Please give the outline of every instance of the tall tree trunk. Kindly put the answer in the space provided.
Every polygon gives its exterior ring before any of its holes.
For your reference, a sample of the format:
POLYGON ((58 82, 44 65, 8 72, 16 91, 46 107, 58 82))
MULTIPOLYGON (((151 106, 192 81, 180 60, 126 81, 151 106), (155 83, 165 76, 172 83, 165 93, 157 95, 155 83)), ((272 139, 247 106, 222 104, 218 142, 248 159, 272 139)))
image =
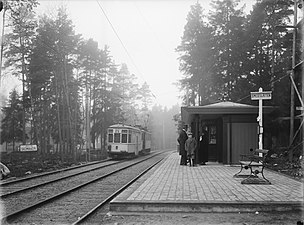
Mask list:
POLYGON ((22 39, 22 37, 19 37, 21 50, 22 51, 21 55, 22 53, 22 88, 23 92, 22 96, 23 104, 22 102, 23 108, 22 122, 23 126, 22 143, 25 144, 26 144, 26 132, 25 128, 26 122, 25 118, 26 118, 25 101, 25 60, 24 51, 24 47, 22 39))
POLYGON ((86 76, 86 148, 88 155, 88 159, 90 162, 90 149, 91 145, 90 128, 90 96, 90 89, 87 78, 86 76))
POLYGON ((66 57, 65 55, 63 59, 64 61, 63 67, 64 77, 64 82, 65 88, 64 88, 66 100, 67 114, 67 120, 68 130, 67 128, 68 133, 67 138, 67 142, 69 147, 68 151, 69 153, 73 153, 73 160, 76 161, 76 158, 74 153, 75 149, 74 146, 74 142, 72 124, 71 113, 70 108, 70 100, 69 96, 70 92, 69 89, 67 73, 66 68, 66 57))
MULTIPOLYGON (((93 84, 92 98, 93 102, 92 111, 92 118, 94 118, 92 122, 92 127, 95 127, 96 121, 96 101, 95 97, 96 99, 95 94, 95 84, 93 84)), ((96 130, 96 128, 92 133, 92 141, 93 149, 97 148, 96 147, 95 144, 97 136, 96 133, 97 133, 96 130)))
POLYGON ((62 162, 64 159, 64 158, 62 146, 62 141, 61 124, 60 113, 59 96, 58 83, 58 79, 56 75, 55 76, 55 91, 56 101, 57 117, 58 129, 59 145, 59 150, 62 162))

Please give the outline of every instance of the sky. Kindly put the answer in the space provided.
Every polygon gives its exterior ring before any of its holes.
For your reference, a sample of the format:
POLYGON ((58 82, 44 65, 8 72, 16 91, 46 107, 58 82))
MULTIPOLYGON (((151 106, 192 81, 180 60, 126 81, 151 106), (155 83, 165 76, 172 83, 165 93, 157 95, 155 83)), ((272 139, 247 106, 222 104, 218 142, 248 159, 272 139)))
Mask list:
MULTIPOLYGON (((179 55, 175 50, 180 43, 187 20, 187 15, 190 11, 190 6, 195 4, 198 0, 99 0, 55 0, 51 1, 43 0, 39 0, 40 5, 37 9, 38 14, 56 15, 57 8, 60 6, 65 6, 70 18, 75 26, 75 30, 77 34, 82 34, 83 38, 87 39, 91 38, 99 43, 99 48, 103 49, 105 45, 109 46, 110 54, 117 65, 126 63, 131 74, 135 74, 140 84, 147 82, 154 96, 153 103, 168 107, 169 108, 177 104, 181 105, 180 93, 178 88, 175 84, 182 78, 182 74, 179 70, 179 55)), ((211 0, 199 0, 206 13, 209 11, 211 0)), ((242 0, 249 8, 254 0, 242 0)), ((13 79, 8 76, 7 80, 13 79)))
MULTIPOLYGON (((83 35, 84 39, 92 38, 99 43, 99 47, 102 48, 108 44, 113 59, 117 64, 126 63, 131 74, 135 74, 139 83, 147 82, 154 96, 153 103, 169 107, 176 104, 180 104, 178 87, 173 84, 183 77, 179 69, 178 53, 174 50, 180 44, 187 15, 190 10, 190 6, 194 4, 196 0, 163 1, 157 0, 152 0, 134 1, 129 0, 121 1, 95 1, 72 0, 68 1, 60 1, 62 5, 66 6, 69 14, 75 25, 75 31, 83 35)), ((41 1, 40 7, 50 9, 59 1, 51 2, 41 1)))

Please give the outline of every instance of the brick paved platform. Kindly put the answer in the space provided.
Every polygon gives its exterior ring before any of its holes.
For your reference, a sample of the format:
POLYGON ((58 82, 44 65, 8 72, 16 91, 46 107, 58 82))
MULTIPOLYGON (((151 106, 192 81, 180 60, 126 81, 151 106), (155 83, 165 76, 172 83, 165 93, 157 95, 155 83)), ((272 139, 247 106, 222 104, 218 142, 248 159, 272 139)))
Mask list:
MULTIPOLYGON (((280 211, 303 210, 303 183, 274 172, 267 170, 264 171, 264 175, 271 183, 271 185, 241 184, 241 181, 245 178, 233 178, 233 175, 239 171, 241 167, 212 163, 202 166, 192 167, 179 165, 179 157, 178 153, 172 153, 164 162, 141 178, 125 191, 110 202, 110 210, 113 214, 118 213, 159 212, 240 212, 265 211, 280 211)), ((246 169, 245 172, 250 173, 246 169)))

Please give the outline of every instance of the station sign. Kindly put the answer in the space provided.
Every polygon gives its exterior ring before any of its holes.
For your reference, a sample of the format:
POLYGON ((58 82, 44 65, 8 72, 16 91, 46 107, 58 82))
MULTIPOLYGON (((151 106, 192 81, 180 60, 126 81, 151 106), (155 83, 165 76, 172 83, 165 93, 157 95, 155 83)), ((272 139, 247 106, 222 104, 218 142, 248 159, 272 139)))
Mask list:
POLYGON ((20 151, 23 152, 37 151, 37 145, 20 145, 19 148, 20 151))
POLYGON ((251 92, 251 100, 268 100, 272 98, 272 92, 270 91, 265 91, 263 92, 251 92))
MULTIPOLYGON (((257 120, 259 124, 258 126, 259 130, 258 129, 259 141, 259 149, 263 149, 263 100, 268 100, 272 98, 272 91, 262 91, 264 90, 260 87, 258 92, 251 92, 251 100, 259 100, 259 110, 257 120)), ((262 153, 259 153, 259 156, 262 156, 262 153)))

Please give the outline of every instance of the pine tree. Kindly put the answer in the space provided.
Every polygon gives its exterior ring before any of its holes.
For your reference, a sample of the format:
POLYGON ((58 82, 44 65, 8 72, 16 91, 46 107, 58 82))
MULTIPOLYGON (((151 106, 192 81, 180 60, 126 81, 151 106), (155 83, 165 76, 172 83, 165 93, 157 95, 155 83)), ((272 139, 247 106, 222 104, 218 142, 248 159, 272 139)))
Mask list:
POLYGON ((141 102, 138 109, 139 113, 138 111, 139 124, 146 128, 148 128, 150 123, 150 116, 149 107, 151 106, 152 102, 152 93, 148 84, 145 82, 146 83, 142 84, 138 91, 138 93, 137 100, 141 102))
POLYGON ((137 124, 138 120, 138 115, 137 111, 138 105, 135 100, 136 100, 137 95, 139 87, 139 86, 136 82, 136 78, 134 74, 130 74, 127 65, 123 63, 120 67, 117 74, 113 78, 113 86, 112 90, 120 100, 121 107, 122 121, 119 121, 126 124, 133 125, 133 126, 137 124))
POLYGON ((41 130, 36 130, 36 137, 37 141, 41 146, 42 152, 46 152, 51 138, 57 143, 57 149, 61 154, 62 160, 66 157, 76 159, 76 153, 75 149, 76 141, 80 135, 79 132, 80 109, 79 102, 79 86, 76 81, 73 72, 75 65, 75 58, 80 36, 75 34, 72 23, 68 18, 64 9, 59 9, 57 17, 55 20, 49 18, 45 15, 40 21, 40 25, 34 43, 34 48, 31 56, 30 71, 29 75, 33 98, 35 102, 35 113, 34 117, 35 127, 41 130))
POLYGON ((35 14, 33 9, 37 6, 38 3, 37 0, 30 0, 26 1, 22 0, 23 1, 12 1, 6 4, 6 12, 9 16, 8 25, 11 28, 9 33, 5 35, 6 42, 4 48, 5 46, 4 56, 6 60, 4 65, 7 67, 14 67, 13 74, 18 77, 21 77, 23 93, 22 94, 23 118, 23 136, 22 140, 23 144, 26 144, 26 130, 25 132, 27 112, 32 109, 30 109, 29 93, 27 80, 29 57, 32 47, 32 41, 37 24, 35 18, 35 14))
POLYGON ((3 144, 4 142, 9 143, 13 143, 13 150, 15 150, 16 141, 17 142, 22 142, 23 138, 23 111, 22 102, 16 90, 14 90, 10 93, 8 106, 4 107, 3 107, 2 111, 4 115, 4 117, 1 122, 1 141, 0 143, 3 144))
POLYGON ((190 103, 194 105, 196 97, 199 96, 200 105, 201 104, 208 102, 212 96, 212 80, 210 74, 210 68, 214 62, 213 53, 211 42, 211 35, 212 29, 207 23, 200 4, 196 3, 195 5, 191 6, 191 9, 187 17, 187 22, 185 26, 184 32, 181 43, 175 50, 181 54, 180 59, 180 69, 184 74, 185 77, 180 81, 181 85, 181 89, 185 89, 190 90, 190 103))
POLYGON ((213 37, 214 35, 213 45, 216 57, 216 62, 213 71, 214 83, 218 90, 217 91, 218 97, 225 94, 228 96, 228 99, 235 100, 239 97, 239 93, 237 93, 235 88, 242 79, 242 67, 245 53, 239 51, 241 45, 244 41, 244 25, 245 19, 243 11, 243 7, 239 8, 238 7, 240 0, 214 0, 212 3, 213 10, 208 16, 210 23, 213 28, 213 37))

